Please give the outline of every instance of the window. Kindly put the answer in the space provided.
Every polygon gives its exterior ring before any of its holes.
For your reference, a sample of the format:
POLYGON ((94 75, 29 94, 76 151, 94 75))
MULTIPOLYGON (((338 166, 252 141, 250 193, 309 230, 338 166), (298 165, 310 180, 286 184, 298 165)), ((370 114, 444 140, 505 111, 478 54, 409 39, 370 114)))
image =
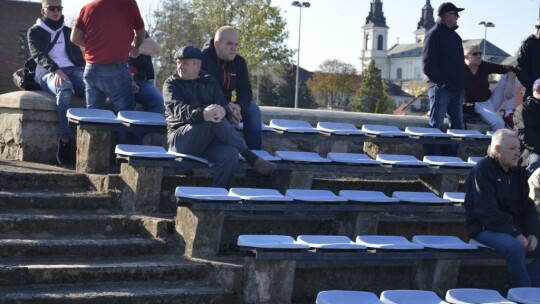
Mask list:
POLYGON ((396 78, 400 80, 401 80, 403 75, 402 74, 402 68, 398 68, 396 72, 396 78))
POLYGON ((365 37, 364 46, 364 50, 367 50, 368 49, 369 39, 369 34, 366 34, 365 37))
POLYGON ((383 50, 383 35, 379 35, 377 38, 377 50, 383 50))

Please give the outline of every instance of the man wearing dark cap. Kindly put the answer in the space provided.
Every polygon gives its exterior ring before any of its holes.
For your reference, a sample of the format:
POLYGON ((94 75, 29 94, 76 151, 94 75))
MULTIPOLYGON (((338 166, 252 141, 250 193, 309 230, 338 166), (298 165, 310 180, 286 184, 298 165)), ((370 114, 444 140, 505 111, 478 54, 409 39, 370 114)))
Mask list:
POLYGON ((521 159, 521 163, 526 169, 530 175, 538 168, 540 167, 540 79, 537 79, 532 86, 532 96, 530 96, 520 105, 517 108, 514 115, 514 128, 517 132, 522 144, 521 159))
POLYGON ((200 72, 203 55, 200 50, 192 46, 185 46, 174 54, 177 65, 176 73, 166 80, 163 87, 163 93, 168 132, 168 143, 171 150, 178 152, 203 157, 214 163, 216 171, 213 182, 214 187, 230 188, 238 162, 240 153, 255 170, 264 175, 271 174, 276 165, 256 156, 248 147, 245 142, 230 122, 234 117, 225 99, 218 82, 209 76, 200 76, 200 72))
MULTIPOLYGON (((445 116, 448 115, 450 129, 463 129, 463 112, 462 108, 465 88, 464 76, 465 68, 462 41, 461 37, 455 32, 460 11, 464 11, 448 1, 439 5, 437 22, 426 34, 422 56, 424 73, 428 78, 428 94, 430 101, 430 113, 429 126, 443 130, 445 116)), ((426 153, 430 155, 457 155, 458 145, 446 145, 443 151, 439 145, 428 145, 426 153)))
POLYGON ((534 34, 530 35, 522 44, 518 51, 517 60, 517 77, 525 89, 523 100, 525 100, 532 95, 532 86, 534 81, 540 77, 540 18, 538 18, 535 23, 534 34))

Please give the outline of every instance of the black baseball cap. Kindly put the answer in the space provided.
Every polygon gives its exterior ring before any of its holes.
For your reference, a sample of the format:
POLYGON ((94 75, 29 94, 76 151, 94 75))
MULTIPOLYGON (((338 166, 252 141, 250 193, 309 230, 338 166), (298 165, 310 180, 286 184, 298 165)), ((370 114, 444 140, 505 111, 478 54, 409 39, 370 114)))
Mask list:
POLYGON ((174 59, 197 59, 202 60, 202 52, 197 48, 193 46, 189 45, 181 48, 174 54, 174 59))
POLYGON ((438 16, 442 16, 444 14, 452 11, 459 12, 464 10, 464 8, 460 8, 456 7, 453 3, 449 2, 445 2, 441 4, 438 9, 438 16))

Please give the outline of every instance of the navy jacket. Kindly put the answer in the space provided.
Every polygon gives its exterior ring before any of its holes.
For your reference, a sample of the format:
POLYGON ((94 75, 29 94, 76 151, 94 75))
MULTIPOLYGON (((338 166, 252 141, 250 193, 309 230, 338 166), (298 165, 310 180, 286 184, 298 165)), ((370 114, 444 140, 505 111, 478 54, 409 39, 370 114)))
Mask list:
POLYGON ((465 71, 464 54, 461 37, 454 31, 458 28, 449 28, 443 24, 438 22, 427 33, 424 41, 424 45, 422 57, 423 63, 423 71, 429 80, 430 86, 436 85, 440 87, 445 83, 447 89, 453 91, 459 91, 464 90, 465 86, 464 75, 465 71))
POLYGON ((242 56, 236 55, 232 62, 221 61, 217 56, 216 50, 214 46, 214 40, 210 39, 203 48, 203 61, 201 70, 216 79, 220 86, 227 102, 232 102, 232 92, 236 90, 236 102, 240 105, 242 109, 246 108, 253 101, 252 89, 246 62, 242 56))
POLYGON ((527 97, 532 95, 532 86, 535 80, 540 78, 540 39, 538 39, 533 35, 531 35, 523 42, 518 52, 517 59, 518 66, 517 67, 517 76, 520 82, 525 88, 524 101, 527 97))
POLYGON ((516 108, 514 115, 514 128, 517 132, 522 145, 522 153, 521 157, 522 165, 526 167, 530 153, 535 153, 540 154, 540 101, 532 96, 529 96, 523 103, 516 108))

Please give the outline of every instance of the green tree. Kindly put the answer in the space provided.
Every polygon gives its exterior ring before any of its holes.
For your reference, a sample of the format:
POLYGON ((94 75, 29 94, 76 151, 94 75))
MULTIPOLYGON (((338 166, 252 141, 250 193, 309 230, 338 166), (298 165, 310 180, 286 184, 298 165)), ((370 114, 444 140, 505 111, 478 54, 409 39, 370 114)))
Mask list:
POLYGON ((330 108, 336 106, 347 107, 354 97, 355 93, 359 89, 360 78, 355 67, 353 65, 345 63, 339 60, 333 59, 335 60, 325 60, 319 67, 319 71, 315 72, 311 78, 307 81, 307 85, 314 96, 317 104, 330 108))
POLYGON ((376 68, 374 60, 372 60, 362 74, 360 85, 360 87, 356 93, 355 99, 352 107, 352 111, 374 113, 383 113, 387 114, 392 112, 394 108, 394 103, 387 93, 387 87, 380 75, 380 70, 376 68))
MULTIPOLYGON (((275 101, 275 106, 292 108, 294 107, 296 80, 296 66, 292 64, 286 64, 288 65, 283 65, 276 69, 276 73, 280 80, 276 87, 276 91, 277 97, 275 101)), ((310 91, 305 82, 300 81, 299 85, 298 102, 298 107, 311 109, 317 106, 310 91)))

